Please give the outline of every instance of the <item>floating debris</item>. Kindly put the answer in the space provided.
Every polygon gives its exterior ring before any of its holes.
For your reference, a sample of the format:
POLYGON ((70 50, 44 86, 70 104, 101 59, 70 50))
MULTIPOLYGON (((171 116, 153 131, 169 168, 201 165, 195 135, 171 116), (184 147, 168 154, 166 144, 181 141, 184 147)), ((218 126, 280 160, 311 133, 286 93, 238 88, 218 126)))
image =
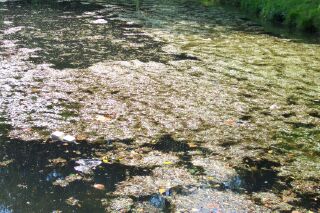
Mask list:
POLYGON ((65 165, 67 162, 67 160, 60 157, 59 158, 51 159, 49 159, 49 162, 53 165, 55 166, 60 165, 65 165))
POLYGON ((59 179, 55 181, 52 183, 55 187, 56 186, 65 187, 69 185, 69 182, 65 180, 61 179, 59 179))
POLYGON ((102 122, 107 122, 111 120, 110 117, 101 115, 97 115, 96 118, 97 121, 102 122))
POLYGON ((106 24, 109 22, 107 20, 103 19, 98 19, 91 22, 93 24, 106 24))
POLYGON ((170 161, 164 161, 163 164, 166 165, 172 165, 174 163, 170 161))
POLYGON ((65 136, 65 134, 64 133, 59 131, 56 131, 51 134, 51 139, 54 141, 63 141, 63 139, 65 136))
POLYGON ((88 137, 87 135, 82 134, 78 134, 76 137, 76 141, 79 142, 86 141, 88 137))
POLYGON ((111 162, 109 158, 107 156, 103 156, 105 157, 102 157, 102 162, 105 163, 106 163, 106 164, 111 162))
POLYGON ((65 135, 67 136, 63 137, 63 141, 66 142, 70 143, 75 142, 76 138, 75 137, 70 135, 65 135))
POLYGON ((94 169, 102 163, 102 161, 97 159, 81 159, 75 162, 80 165, 73 168, 76 169, 74 170, 81 172, 85 174, 91 174, 94 169))
POLYGON ((56 186, 65 187, 69 185, 71 183, 77 180, 81 180, 84 178, 78 174, 71 174, 68 176, 64 178, 66 179, 58 179, 52 183, 52 184, 56 186))
POLYGON ((0 167, 6 167, 14 161, 12 160, 8 160, 0 162, 0 167))
POLYGON ((276 105, 278 104, 274 104, 270 106, 269 109, 271 110, 275 110, 280 109, 280 106, 276 105))
POLYGON ((77 199, 73 197, 71 197, 67 199, 66 202, 68 205, 74 206, 81 207, 80 201, 77 199))
POLYGON ((51 139, 56 142, 58 141, 62 142, 71 143, 76 143, 76 139, 75 137, 71 135, 66 135, 65 133, 58 131, 56 131, 51 134, 51 139))
POLYGON ((95 184, 92 186, 96 189, 101 190, 105 190, 105 185, 101 184, 95 184))

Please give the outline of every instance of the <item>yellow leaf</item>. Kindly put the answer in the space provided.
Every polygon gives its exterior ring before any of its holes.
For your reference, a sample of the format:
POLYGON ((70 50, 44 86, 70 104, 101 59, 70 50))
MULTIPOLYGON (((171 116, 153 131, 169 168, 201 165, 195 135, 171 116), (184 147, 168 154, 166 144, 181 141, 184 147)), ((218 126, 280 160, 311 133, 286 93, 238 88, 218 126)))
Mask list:
POLYGON ((104 163, 110 163, 110 162, 107 156, 106 156, 102 157, 103 164, 104 163))
POLYGON ((164 161, 163 164, 165 165, 169 165, 174 164, 170 161, 164 161))
POLYGON ((163 188, 159 188, 159 193, 162 194, 166 192, 167 191, 163 188))
POLYGON ((215 179, 211 176, 208 176, 207 179, 209 180, 213 180, 215 179))

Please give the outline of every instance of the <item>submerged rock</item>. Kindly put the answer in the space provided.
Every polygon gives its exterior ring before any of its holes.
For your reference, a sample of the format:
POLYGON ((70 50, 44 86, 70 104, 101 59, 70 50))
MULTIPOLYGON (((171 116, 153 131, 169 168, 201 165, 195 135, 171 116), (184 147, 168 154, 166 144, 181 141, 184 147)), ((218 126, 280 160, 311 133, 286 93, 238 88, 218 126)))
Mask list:
POLYGON ((65 142, 72 143, 70 142, 75 142, 76 138, 75 137, 70 135, 65 135, 67 136, 63 137, 63 141, 65 142))
POLYGON ((51 134, 51 138, 53 141, 57 141, 70 143, 74 142, 75 144, 76 138, 74 136, 70 135, 65 135, 65 133, 58 131, 56 131, 51 134))
POLYGON ((102 161, 97 159, 81 159, 75 162, 80 165, 73 168, 76 169, 74 170, 81 172, 85 174, 91 174, 94 169, 102 163, 102 161))
POLYGON ((59 131, 56 131, 51 134, 51 139, 54 141, 62 141, 65 136, 65 134, 64 133, 59 131))

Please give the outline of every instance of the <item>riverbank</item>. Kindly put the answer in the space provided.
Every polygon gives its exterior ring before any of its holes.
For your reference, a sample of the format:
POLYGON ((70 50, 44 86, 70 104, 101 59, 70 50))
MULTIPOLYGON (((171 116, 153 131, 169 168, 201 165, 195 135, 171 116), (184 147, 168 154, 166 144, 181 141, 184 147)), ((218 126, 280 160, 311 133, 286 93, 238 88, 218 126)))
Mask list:
POLYGON ((287 27, 301 31, 313 33, 320 33, 320 1, 296 0, 222 0, 221 3, 239 7, 252 15, 257 16, 263 20, 279 24, 282 24, 287 27))

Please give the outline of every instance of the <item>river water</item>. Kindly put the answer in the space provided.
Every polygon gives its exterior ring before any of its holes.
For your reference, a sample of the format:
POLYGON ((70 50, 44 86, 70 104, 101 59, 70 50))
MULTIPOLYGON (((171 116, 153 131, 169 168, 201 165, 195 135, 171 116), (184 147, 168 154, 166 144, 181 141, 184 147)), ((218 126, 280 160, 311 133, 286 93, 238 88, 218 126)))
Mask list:
POLYGON ((121 211, 146 212, 199 212, 220 211, 224 212, 319 211, 320 202, 320 40, 315 36, 299 35, 280 28, 272 27, 250 20, 241 12, 212 3, 189 0, 157 1, 146 0, 62 1, 0 1, 0 212, 117 212, 121 211), (75 170, 79 159, 104 160, 88 174, 75 170), (50 134, 55 131, 62 131, 77 138, 78 144, 51 141, 50 134), (103 183, 104 188, 96 186, 103 183))

